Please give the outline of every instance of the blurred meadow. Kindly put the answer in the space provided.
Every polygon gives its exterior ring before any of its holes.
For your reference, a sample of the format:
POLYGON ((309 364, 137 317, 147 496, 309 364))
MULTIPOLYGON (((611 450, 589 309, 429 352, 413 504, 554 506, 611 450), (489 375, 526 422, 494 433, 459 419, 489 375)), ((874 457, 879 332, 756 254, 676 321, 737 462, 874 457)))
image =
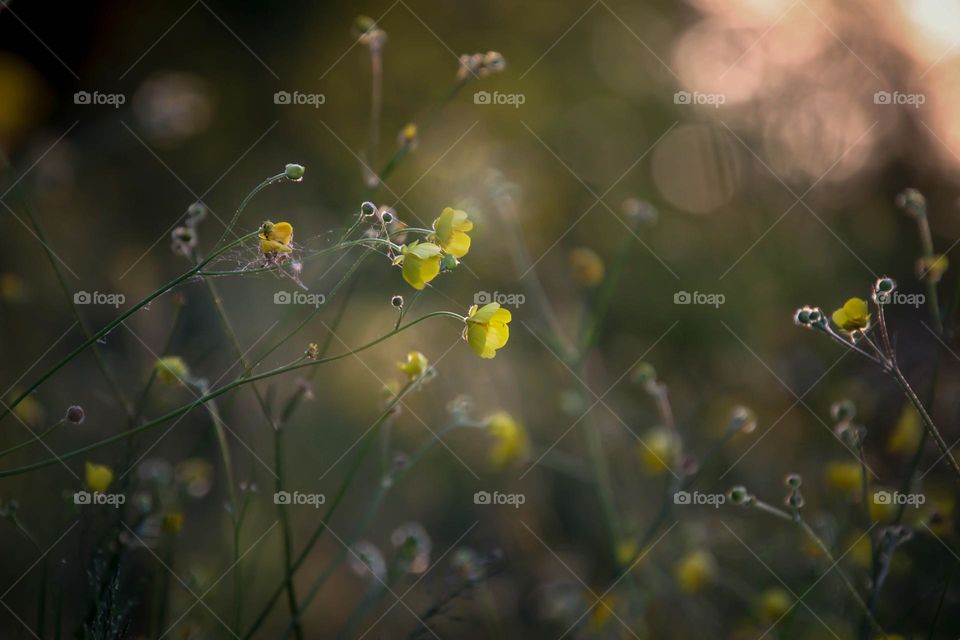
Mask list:
POLYGON ((955 529, 960 435, 957 249, 960 221, 960 0, 596 0, 591 2, 387 0, 364 3, 48 3, 7 0, 0 3, 0 364, 0 638, 541 638, 922 639, 960 637, 960 544, 955 529))

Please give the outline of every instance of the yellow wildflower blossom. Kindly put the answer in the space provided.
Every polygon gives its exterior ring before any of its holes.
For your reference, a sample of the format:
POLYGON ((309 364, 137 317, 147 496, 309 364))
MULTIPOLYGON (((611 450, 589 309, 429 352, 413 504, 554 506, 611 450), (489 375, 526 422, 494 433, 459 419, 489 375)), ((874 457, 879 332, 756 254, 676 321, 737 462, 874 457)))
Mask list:
POLYGON ((187 381, 189 377, 189 370, 183 359, 178 356, 168 356, 159 359, 155 362, 154 367, 157 378, 161 381, 168 384, 176 384, 182 381, 187 381))
POLYGON ((439 274, 441 261, 441 247, 435 244, 415 241, 401 248, 401 255, 394 260, 394 264, 402 264, 402 278, 415 289, 421 290, 439 274))
POLYGON ((605 272, 605 266, 601 257, 595 252, 588 248, 578 248, 571 251, 569 258, 570 263, 573 273, 574 279, 580 284, 587 287, 594 287, 600 284, 603 280, 605 272))
POLYGON ((114 475, 112 469, 108 466, 92 463, 88 461, 85 465, 85 484, 90 491, 101 493, 107 490, 113 480, 114 475))
POLYGON ((445 252, 459 259, 466 255, 470 249, 471 239, 467 233, 473 229, 473 223, 469 220, 466 212, 447 207, 433 223, 434 232, 429 239, 436 241, 445 252))
POLYGON ((862 471, 859 462, 851 461, 835 461, 827 464, 825 468, 824 475, 827 484, 831 487, 852 494, 857 493, 861 490, 862 484, 862 471))
POLYGON ((168 533, 177 533, 182 527, 184 519, 184 513, 177 511, 164 513, 162 525, 163 530, 168 533))
POLYGON ((527 457, 529 450, 529 440, 525 428, 519 423, 507 412, 501 411, 495 413, 487 418, 487 430, 495 441, 490 451, 490 460, 495 466, 502 468, 527 457))
POLYGON ((926 257, 922 257, 918 259, 916 266, 917 276, 922 280, 938 283, 950 265, 947 256, 941 254, 937 254, 926 257))
POLYGON ((850 332, 866 329, 869 324, 870 320, 869 308, 867 302, 862 299, 854 297, 850 299, 840 308, 833 312, 832 317, 833 322, 840 328, 845 331, 850 332))
POLYGON ((292 252, 291 242, 293 237, 293 228, 291 224, 287 222, 274 223, 270 221, 263 222, 259 236, 261 243, 261 249, 264 254, 273 253, 288 253, 292 252))
POLYGON ((590 625, 593 630, 598 631, 602 629, 609 620, 613 612, 616 602, 614 596, 608 594, 601 597, 592 610, 590 616, 590 625))
POLYGON ((895 427, 887 440, 886 451, 893 454, 913 455, 919 445, 923 434, 923 430, 918 412, 911 406, 906 404, 895 427))
POLYGON ((489 359, 495 357, 496 351, 504 346, 509 340, 509 329, 508 324, 512 318, 511 312, 500 307, 499 303, 490 303, 480 307, 474 305, 469 309, 463 336, 473 351, 481 357, 489 359))
POLYGON ((676 458, 678 448, 676 438, 667 428, 656 428, 647 432, 639 444, 637 451, 644 468, 649 475, 660 475, 670 470, 676 458))
POLYGON ((428 359, 420 351, 412 351, 407 354, 406 362, 398 363, 398 368, 408 376, 412 380, 420 377, 425 373, 429 365, 428 359))
POLYGON ((711 584, 715 580, 717 572, 716 562, 712 555, 706 550, 698 549, 687 554, 674 566, 674 575, 680 587, 684 592, 691 593, 699 592, 711 584))
POLYGON ((758 605, 759 613, 763 619, 769 622, 773 622, 778 620, 790 610, 793 604, 793 599, 784 589, 774 587, 765 590, 758 596, 758 605))

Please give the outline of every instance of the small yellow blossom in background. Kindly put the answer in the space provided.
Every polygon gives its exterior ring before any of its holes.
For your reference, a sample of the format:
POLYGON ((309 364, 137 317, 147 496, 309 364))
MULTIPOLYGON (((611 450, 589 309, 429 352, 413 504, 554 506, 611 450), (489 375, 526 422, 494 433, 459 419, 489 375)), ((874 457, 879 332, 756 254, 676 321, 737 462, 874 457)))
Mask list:
POLYGON ((507 412, 501 411, 493 414, 486 419, 487 430, 494 441, 489 454, 491 462, 498 468, 503 468, 515 462, 523 460, 529 455, 529 440, 525 428, 519 423, 507 412))
POLYGON ((189 370, 183 359, 178 356, 168 356, 159 359, 155 362, 154 367, 157 377, 163 382, 169 384, 176 384, 180 382, 186 382, 189 378, 189 370))
POLYGON ((90 491, 101 493, 107 490, 113 480, 114 475, 112 469, 108 466, 92 463, 88 461, 85 465, 85 484, 90 491))
POLYGON ((401 146, 412 146, 416 144, 418 133, 418 126, 414 123, 407 123, 401 130, 398 136, 398 141, 401 146))
POLYGON ((832 317, 833 322, 844 331, 851 332, 868 328, 870 320, 869 308, 867 302, 862 299, 854 297, 846 301, 842 307, 833 312, 832 317))
POLYGON ((509 329, 508 324, 512 319, 512 314, 507 310, 500 307, 499 303, 490 303, 480 307, 474 305, 469 309, 463 336, 473 351, 481 357, 489 359, 495 357, 497 350, 505 346, 509 339, 509 329))
POLYGON ((407 354, 406 362, 398 363, 398 368, 408 376, 412 380, 417 379, 425 373, 429 365, 428 359, 420 351, 412 351, 407 354))
POLYGON ((0 300, 9 303, 18 303, 27 300, 27 286, 24 280, 19 276, 13 273, 4 273, 0 275, 0 300))
POLYGON ((774 587, 765 590, 758 596, 758 610, 761 617, 768 622, 773 622, 778 620, 790 610, 793 604, 793 598, 783 589, 774 587))
POLYGON ((594 287, 600 284, 603 280, 605 273, 605 266, 603 261, 597 253, 588 248, 577 248, 570 252, 569 259, 574 279, 581 285, 587 287, 594 287))
POLYGON ((835 461, 826 464, 824 471, 824 479, 829 487, 851 494, 855 494, 861 491, 862 483, 862 471, 859 462, 851 461, 835 461))
POLYGON ((917 261, 916 268, 918 279, 935 283, 939 283, 943 275, 949 267, 949 261, 946 255, 932 255, 928 257, 922 257, 917 261))
POLYGON ((717 566, 714 558, 707 550, 699 549, 686 554, 674 567, 674 575, 682 591, 689 593, 697 593, 713 583, 717 574, 717 566))
POLYGON ((421 290, 439 274, 441 261, 441 248, 437 244, 415 241, 401 248, 401 255, 394 260, 394 264, 402 264, 402 278, 415 289, 421 290))
POLYGON ((897 423, 886 442, 886 452, 893 454, 914 455, 923 435, 923 429, 919 415, 913 406, 905 405, 897 423))
MULTIPOLYGON (((24 423, 31 426, 36 426, 42 422, 45 414, 44 408, 32 395, 28 395, 21 400, 13 409, 13 413, 24 423)), ((12 397, 19 397, 21 391, 15 390, 12 397)))
POLYGON ((274 223, 270 221, 263 222, 259 236, 261 243, 261 249, 264 254, 277 253, 288 253, 292 252, 291 242, 293 237, 293 228, 291 224, 287 222, 274 223))
POLYGON ((603 628, 609 620, 612 614, 615 606, 616 600, 612 595, 608 594, 601 597, 592 610, 590 616, 590 626, 595 630, 599 630, 603 628))
POLYGON ((895 518, 899 507, 890 500, 884 500, 879 497, 885 494, 891 496, 897 491, 888 487, 878 487, 869 492, 868 497, 868 510, 870 517, 873 522, 886 523, 892 522, 895 518))
POLYGON ((430 240, 435 240, 441 247, 445 253, 452 255, 459 259, 466 255, 470 249, 471 239, 467 233, 473 229, 473 224, 468 218, 468 213, 447 206, 433 224, 434 233, 430 236, 430 240))
POLYGON ((640 460, 647 473, 651 475, 660 475, 670 470, 676 458, 678 448, 676 439, 669 429, 659 427, 645 433, 637 449, 640 460))
POLYGON ((184 513, 177 511, 164 513, 162 527, 165 532, 170 533, 178 533, 182 527, 184 520, 184 513))

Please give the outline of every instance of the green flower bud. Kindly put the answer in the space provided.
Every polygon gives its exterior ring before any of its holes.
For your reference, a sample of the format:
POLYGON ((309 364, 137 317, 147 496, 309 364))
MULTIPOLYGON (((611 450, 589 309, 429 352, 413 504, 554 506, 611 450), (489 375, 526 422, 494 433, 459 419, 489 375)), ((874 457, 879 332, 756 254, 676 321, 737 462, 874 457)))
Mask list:
POLYGON ((298 164, 287 164, 285 168, 285 174, 288 180, 297 182, 301 181, 305 173, 305 167, 298 164))

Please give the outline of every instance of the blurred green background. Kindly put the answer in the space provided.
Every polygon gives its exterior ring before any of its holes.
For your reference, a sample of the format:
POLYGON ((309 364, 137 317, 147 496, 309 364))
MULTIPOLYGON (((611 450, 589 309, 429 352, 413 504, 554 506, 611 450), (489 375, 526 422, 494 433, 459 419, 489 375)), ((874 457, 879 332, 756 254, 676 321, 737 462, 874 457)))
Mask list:
MULTIPOLYGON (((380 413, 383 382, 401 377, 394 364, 415 348, 436 362, 437 373, 395 421, 393 449, 410 454, 448 419, 449 402, 468 395, 477 418, 505 409, 525 425, 532 443, 530 459, 501 470, 488 461, 489 435, 480 430, 455 430, 392 491, 365 537, 386 551, 392 529, 408 521, 423 523, 440 563, 403 598, 419 614, 443 597, 451 544, 493 557, 483 588, 454 602, 434 630, 441 637, 742 637, 756 637, 756 595, 783 580, 798 598, 824 571, 789 524, 725 508, 688 509, 636 573, 646 608, 632 608, 622 587, 611 594, 619 619, 578 618, 621 575, 592 483, 546 464, 532 464, 545 450, 579 470, 588 466, 584 426, 600 434, 626 536, 635 539, 656 514, 665 480, 644 471, 637 439, 660 422, 655 405, 627 373, 642 359, 654 364, 668 390, 685 450, 703 458, 711 451, 736 404, 752 408, 759 426, 712 453, 700 489, 721 492, 738 483, 779 505, 786 471, 803 473, 807 512, 836 536, 839 556, 859 524, 857 506, 828 487, 824 464, 853 458, 831 431, 830 403, 850 397, 867 432, 866 454, 879 486, 898 487, 910 459, 884 449, 905 401, 881 372, 791 324, 792 311, 805 303, 831 310, 888 274, 909 294, 924 291, 914 269, 920 247, 914 223, 893 205, 896 193, 913 186, 927 195, 935 247, 949 254, 958 235, 960 123, 956 109, 960 2, 948 1, 715 0, 559 3, 388 1, 362 4, 192 3, 9 3, 0 10, 0 144, 10 161, 0 176, 0 323, 4 398, 8 399, 83 339, 25 209, 39 217, 71 291, 122 292, 128 305, 190 267, 169 249, 169 232, 198 199, 212 212, 198 229, 200 250, 211 248, 245 193, 292 161, 308 167, 304 182, 271 187, 254 200, 239 223, 248 232, 267 219, 291 221, 305 257, 329 245, 369 199, 413 226, 427 226, 447 205, 468 211, 476 226, 465 266, 436 280, 409 313, 446 309, 464 314, 479 292, 524 293, 528 301, 514 309, 511 340, 494 361, 480 360, 463 345, 455 322, 429 322, 357 357, 322 366, 286 434, 288 486, 332 494, 344 470, 338 460, 380 413), (592 248, 610 267, 625 237, 630 249, 581 377, 552 354, 551 327, 531 288, 538 277, 563 330, 573 337, 598 292, 579 283, 569 261, 573 248, 592 248), (379 190, 364 185, 371 98, 370 54, 350 30, 358 14, 369 15, 385 32, 382 125, 375 167, 387 162, 405 123, 421 125, 416 147, 379 190), (712 589, 684 595, 672 575, 677 560, 696 547, 710 549, 721 577, 712 589), (508 62, 504 72, 470 81, 447 103, 462 53, 499 51, 508 62), (471 496, 482 490, 525 494, 522 508, 477 506, 471 496), (655 224, 630 224, 628 198, 650 202, 659 213, 655 224), (520 278, 511 246, 515 223, 536 270, 520 278), (323 94, 323 105, 276 105, 277 91, 323 94), (674 304, 680 291, 724 295, 720 307, 674 304), (77 91, 123 95, 123 105, 76 104, 77 91), (477 103, 477 91, 523 96, 521 105, 477 103), (921 105, 877 103, 876 92, 924 97, 921 105)), ((164 437, 165 426, 144 436, 149 460, 206 459, 216 466, 211 493, 186 503, 172 571, 200 595, 230 566, 224 480, 208 413, 194 410, 164 437)), ((0 437, 5 448, 52 424, 71 403, 84 405, 86 423, 56 431, 49 448, 61 453, 125 429, 125 421, 89 351, 34 393, 23 423, 7 418, 0 437)), ((886 630, 927 638, 945 580, 957 560, 952 525, 938 538, 918 530, 880 603, 886 630)), ((246 549, 274 524, 272 435, 247 388, 221 401, 238 480, 257 483, 242 538, 246 549)), ((934 359, 942 360, 935 414, 949 442, 957 439, 957 347, 951 327, 940 344, 924 308, 896 307, 890 313, 905 373, 926 390, 934 359)), ((312 309, 274 305, 273 295, 296 285, 269 274, 216 281, 241 343, 255 354, 296 326, 312 309)), ((176 289, 186 302, 169 353, 182 356, 196 376, 225 383, 241 373, 205 287, 194 281, 176 289)), ((0 498, 19 501, 18 514, 45 550, 76 521, 76 480, 62 465, 0 481, 0 498)), ((165 294, 97 346, 129 397, 136 397, 163 351, 177 303, 165 294)), ((362 264, 330 352, 361 344, 393 328, 392 294, 414 294, 384 257, 362 264)), ((82 623, 92 597, 88 576, 113 515, 89 514, 49 552, 50 575, 64 592, 66 628, 82 623)), ((6 521, 0 623, 5 638, 31 637, 36 627, 37 549, 6 521)), ((851 637, 859 616, 835 574, 824 578, 768 637, 851 637)), ((371 585, 344 567, 337 570, 304 615, 310 637, 334 637, 371 585)), ((369 464, 296 580, 303 591, 338 552, 380 481, 378 467, 369 464)), ((165 571, 156 557, 134 545, 123 558, 123 595, 131 601, 129 637, 140 637, 152 582, 165 571)), ((282 576, 279 535, 272 531, 241 565, 247 585, 246 625, 282 576)), ((264 361, 265 369, 290 362, 311 342, 322 342, 340 309, 340 292, 300 333, 264 361)), ((328 293, 353 261, 324 255, 305 260, 301 281, 313 292, 328 293)), ((179 637, 231 637, 213 614, 197 605, 170 634, 179 637)), ((406 606, 396 605, 367 637, 406 637, 418 623, 406 606)), ((145 414, 153 417, 193 399, 184 389, 163 388, 150 395, 145 414)), ((949 588, 933 638, 960 634, 956 588, 949 588)), ((306 508, 293 515, 295 548, 307 538, 320 516, 306 508)), ((226 620, 233 578, 216 586, 204 600, 226 620)), ((170 623, 196 600, 174 580, 170 587, 170 623)), ((296 373, 259 387, 282 400, 299 388, 296 373)), ((924 488, 956 494, 943 464, 924 478, 924 488)), ((95 329, 117 315, 113 306, 77 307, 95 329)), ((8 457, 4 469, 49 456, 38 444, 8 457)), ((123 444, 90 454, 97 463, 122 465, 123 444)), ((395 600, 388 594, 351 635, 358 638, 395 600)), ((287 621, 280 602, 262 637, 276 637, 287 621)), ((256 258, 250 251, 223 263, 235 269, 256 258)), ((940 287, 945 301, 956 286, 950 270, 940 287)), ((862 588, 867 569, 844 560, 862 588)), ((932 446, 923 456, 923 470, 938 458, 932 446)), ((81 475, 83 457, 65 463, 81 475)))

